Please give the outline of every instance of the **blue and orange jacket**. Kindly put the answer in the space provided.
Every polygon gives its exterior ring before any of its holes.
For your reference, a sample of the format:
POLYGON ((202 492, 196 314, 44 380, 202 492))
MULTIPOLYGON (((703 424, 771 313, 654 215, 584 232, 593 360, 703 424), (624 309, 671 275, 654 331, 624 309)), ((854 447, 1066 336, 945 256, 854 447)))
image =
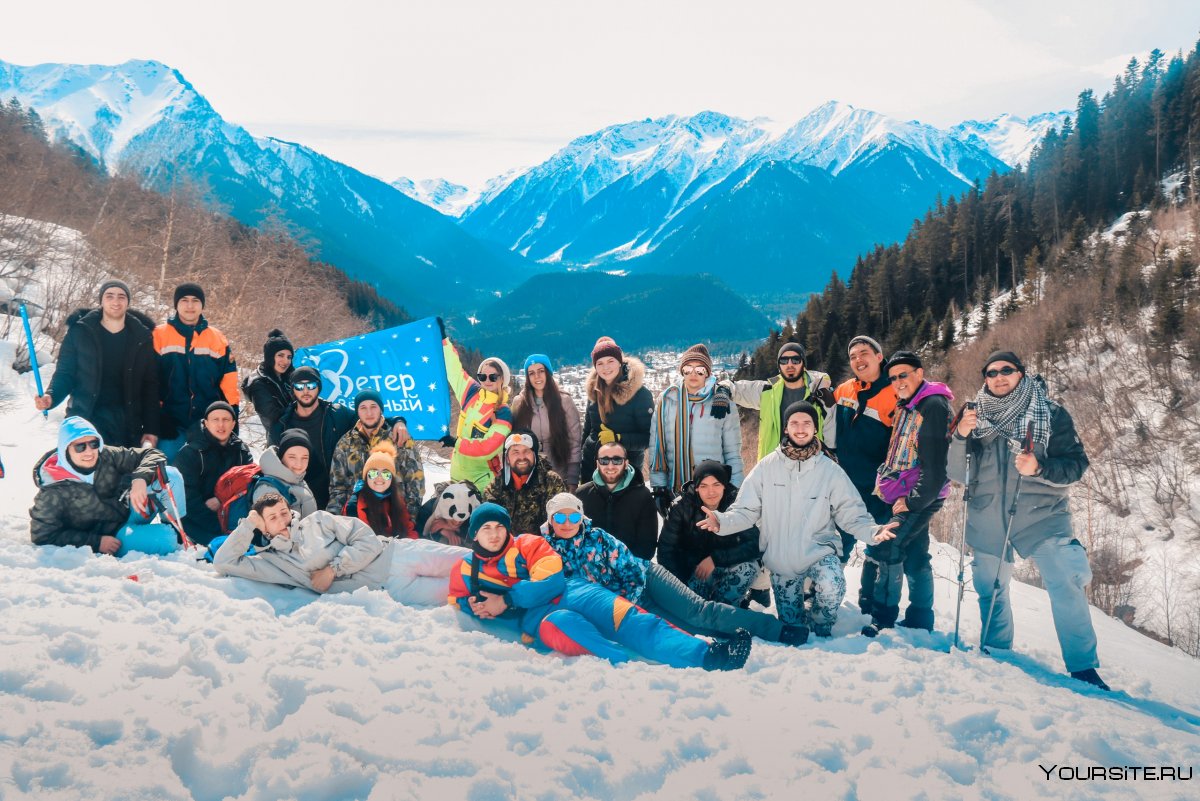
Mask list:
POLYGON ((541 620, 551 611, 566 587, 562 560, 545 539, 535 534, 523 534, 515 538, 510 535, 507 545, 497 556, 485 558, 475 553, 469 554, 451 571, 448 602, 473 615, 468 598, 482 591, 506 596, 510 608, 500 617, 517 618, 524 634, 535 636, 541 620))
POLYGON ((838 462, 860 492, 871 493, 874 489, 878 468, 886 458, 897 409, 897 398, 887 374, 881 371, 880 377, 870 385, 853 377, 839 385, 834 393, 836 418, 834 446, 838 462))
POLYGON ((211 327, 202 315, 196 326, 186 326, 173 315, 166 323, 158 325, 153 332, 154 347, 159 356, 160 394, 162 400, 161 435, 168 440, 183 432, 193 423, 202 418, 209 404, 219 400, 229 402, 237 412, 240 399, 236 364, 227 339, 218 329, 211 327))

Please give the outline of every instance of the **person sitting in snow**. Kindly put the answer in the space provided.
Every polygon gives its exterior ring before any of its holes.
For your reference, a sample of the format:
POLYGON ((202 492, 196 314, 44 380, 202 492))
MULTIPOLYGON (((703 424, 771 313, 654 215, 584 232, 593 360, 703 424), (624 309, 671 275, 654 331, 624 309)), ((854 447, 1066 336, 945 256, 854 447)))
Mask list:
POLYGON ((427 540, 378 537, 363 521, 318 510, 302 519, 290 509, 283 495, 271 492, 255 500, 250 511, 215 553, 213 564, 218 574, 261 582, 310 590, 318 593, 351 592, 359 588, 384 589, 395 599, 403 604, 431 606, 446 603, 449 573, 470 552, 427 540), (249 550, 257 534, 267 539, 269 544, 261 550, 249 550))
POLYGON ((751 649, 751 635, 742 629, 731 639, 708 642, 685 633, 598 584, 564 578, 562 559, 539 534, 523 534, 514 538, 510 532, 511 521, 507 511, 494 503, 484 503, 473 512, 468 526, 473 549, 451 574, 449 601, 464 613, 484 621, 503 619, 517 624, 527 645, 536 642, 567 655, 593 654, 617 663, 628 661, 629 651, 673 667, 702 667, 708 670, 731 670, 743 667, 751 649))
POLYGON ((106 447, 103 439, 93 424, 76 415, 62 421, 57 449, 47 453, 34 465, 33 480, 39 488, 30 512, 31 538, 34 544, 89 547, 96 553, 120 556, 133 550, 151 554, 166 554, 179 548, 176 530, 171 524, 151 522, 157 514, 169 515, 187 508, 183 478, 175 468, 167 466, 164 454, 155 448, 106 447), (167 494, 161 478, 165 472, 174 499, 167 494))
POLYGON ((898 522, 877 526, 846 473, 824 453, 821 441, 817 436, 820 417, 816 408, 806 400, 790 404, 783 416, 783 434, 779 446, 759 462, 747 477, 735 502, 724 513, 701 507, 706 519, 697 524, 700 529, 728 536, 758 524, 764 565, 769 569, 781 620, 792 625, 805 625, 810 618, 813 635, 829 637, 847 588, 839 556, 841 539, 835 524, 864 542, 877 543, 891 539, 898 522), (804 579, 812 578, 814 593, 810 611, 805 609, 804 579))
MULTIPOLYGON (((691 590, 663 566, 635 556, 626 545, 584 516, 582 503, 576 495, 562 493, 551 499, 546 506, 547 522, 541 526, 540 534, 562 558, 564 573, 568 579, 581 579, 600 585, 690 633, 713 637, 732 637, 740 628, 768 641, 794 645, 804 644, 808 638, 807 627, 787 625, 772 615, 704 599, 691 590)), ((757 531, 754 545, 757 550, 757 531)))
POLYGON ((1085 547, 1073 535, 1068 493, 1070 485, 1080 481, 1090 464, 1068 410, 1049 399, 1043 377, 1029 376, 1019 356, 1007 350, 990 354, 982 370, 984 383, 976 397, 976 408, 964 410, 949 448, 949 470, 953 476, 965 476, 967 454, 971 456, 969 499, 966 511, 966 540, 974 552, 972 579, 978 595, 982 621, 992 614, 985 647, 1012 648, 1013 618, 1008 588, 1012 571, 1012 549, 1036 564, 1050 598, 1062 655, 1072 677, 1107 691, 1110 687, 1098 676, 1097 640, 1084 590, 1092 576, 1085 547), (1023 441, 1032 424, 1032 453, 1012 445, 1023 441), (1010 508, 1015 509, 1008 534, 1009 548, 1005 548, 1005 520, 1010 508))

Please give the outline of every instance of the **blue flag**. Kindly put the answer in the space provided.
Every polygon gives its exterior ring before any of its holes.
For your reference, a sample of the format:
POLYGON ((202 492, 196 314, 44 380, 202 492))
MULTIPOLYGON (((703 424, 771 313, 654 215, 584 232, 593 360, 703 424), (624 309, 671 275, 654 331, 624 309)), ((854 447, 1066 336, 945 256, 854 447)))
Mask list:
POLYGON ((321 398, 352 408, 356 394, 370 388, 381 393, 384 416, 403 416, 414 439, 437 439, 447 434, 450 418, 450 400, 439 328, 435 316, 401 326, 324 344, 298 349, 295 354, 294 365, 315 367, 322 375, 321 398))

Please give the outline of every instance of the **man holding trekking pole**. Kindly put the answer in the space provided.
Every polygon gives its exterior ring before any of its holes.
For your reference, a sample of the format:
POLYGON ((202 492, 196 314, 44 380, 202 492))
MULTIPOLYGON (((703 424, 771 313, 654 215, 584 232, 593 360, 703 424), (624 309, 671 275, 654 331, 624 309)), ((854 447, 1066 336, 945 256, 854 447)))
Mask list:
POLYGON ((975 399, 975 408, 967 407, 954 431, 948 455, 949 475, 964 476, 968 453, 971 465, 965 541, 973 550, 973 584, 978 594, 983 628, 981 647, 1012 648, 1013 620, 1008 588, 1012 571, 1012 550, 1036 563, 1050 598, 1054 622, 1066 667, 1072 677, 1105 690, 1110 689, 1098 675, 1097 642, 1084 589, 1092 578, 1086 550, 1072 532, 1068 487, 1081 479, 1090 463, 1067 410, 1049 399, 1041 375, 1029 376, 1018 355, 1000 350, 989 356, 983 368, 984 384, 975 399))

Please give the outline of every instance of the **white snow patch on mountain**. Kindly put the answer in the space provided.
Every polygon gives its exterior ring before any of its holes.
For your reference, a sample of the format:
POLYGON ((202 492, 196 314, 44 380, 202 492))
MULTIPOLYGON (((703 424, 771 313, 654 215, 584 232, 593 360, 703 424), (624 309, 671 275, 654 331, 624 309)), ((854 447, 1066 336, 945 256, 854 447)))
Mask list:
POLYGON ((440 179, 427 179, 416 181, 403 177, 391 182, 391 185, 410 197, 448 216, 457 218, 480 197, 481 191, 440 179))
POLYGON ((1053 127, 1062 130, 1064 122, 1073 119, 1073 112, 1065 111, 1041 113, 1026 119, 1012 114, 1004 114, 985 121, 967 120, 951 128, 948 132, 962 141, 985 150, 1010 166, 1022 166, 1028 163, 1033 150, 1053 127))

